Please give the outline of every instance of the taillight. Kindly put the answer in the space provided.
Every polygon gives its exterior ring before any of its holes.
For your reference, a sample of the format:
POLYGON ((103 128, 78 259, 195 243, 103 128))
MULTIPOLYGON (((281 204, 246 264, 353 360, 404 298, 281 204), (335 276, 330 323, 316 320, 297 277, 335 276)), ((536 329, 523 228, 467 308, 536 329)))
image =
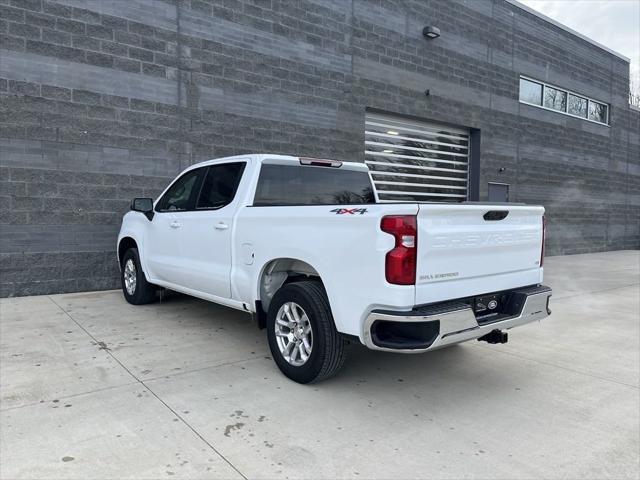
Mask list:
POLYGON ((381 219, 381 230, 394 236, 395 240, 395 245, 393 249, 386 254, 385 267, 385 274, 387 282, 400 285, 415 285, 416 275, 417 245, 417 217, 413 215, 399 215, 395 216, 386 216, 381 219))
POLYGON ((540 263, 540 267, 542 267, 544 262, 545 247, 546 233, 546 218, 543 214, 542 219, 542 241, 541 252, 540 263))

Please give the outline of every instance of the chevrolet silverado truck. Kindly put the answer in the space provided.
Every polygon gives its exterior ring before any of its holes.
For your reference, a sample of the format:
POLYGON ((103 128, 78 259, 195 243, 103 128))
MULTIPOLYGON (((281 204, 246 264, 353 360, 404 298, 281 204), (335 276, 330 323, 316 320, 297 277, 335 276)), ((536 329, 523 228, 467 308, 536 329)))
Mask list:
POLYGON ((312 383, 333 375, 344 365, 348 343, 357 341, 374 350, 411 353, 423 352, 474 339, 504 344, 508 329, 549 316, 550 288, 542 285, 545 225, 543 207, 514 204, 380 202, 366 164, 277 155, 255 154, 205 161, 185 169, 154 202, 151 198, 135 198, 123 220, 117 243, 124 298, 134 306, 154 301, 159 288, 169 289, 253 314, 261 327, 266 327, 268 342, 275 363, 286 376, 299 383, 312 383))

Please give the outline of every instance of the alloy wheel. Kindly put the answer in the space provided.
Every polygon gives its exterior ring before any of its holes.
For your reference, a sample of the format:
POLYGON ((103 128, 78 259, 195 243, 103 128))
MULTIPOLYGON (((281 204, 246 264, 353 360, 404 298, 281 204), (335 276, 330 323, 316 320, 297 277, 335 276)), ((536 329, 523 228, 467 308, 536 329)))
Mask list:
POLYGON ((277 313, 274 327, 278 347, 284 359, 290 364, 294 366, 301 366, 305 364, 310 357, 313 347, 313 333, 311 324, 307 315, 303 308, 295 302, 286 302, 280 308, 277 313))
POLYGON ((126 261, 123 274, 124 276, 125 287, 128 294, 133 295, 135 294, 137 279, 136 271, 136 267, 134 262, 131 258, 126 261))

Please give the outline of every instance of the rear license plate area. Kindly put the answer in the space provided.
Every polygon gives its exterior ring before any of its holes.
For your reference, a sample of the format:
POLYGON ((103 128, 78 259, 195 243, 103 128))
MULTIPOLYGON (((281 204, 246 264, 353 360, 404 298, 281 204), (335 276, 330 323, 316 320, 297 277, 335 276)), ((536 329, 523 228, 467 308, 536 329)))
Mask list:
POLYGON ((473 310, 478 324, 489 323, 503 319, 513 314, 513 309, 510 301, 511 293, 497 293, 495 294, 489 294, 473 298, 473 310))
POLYGON ((474 298, 474 311, 476 314, 491 313, 496 311, 500 304, 499 301, 499 294, 494 294, 492 295, 487 295, 474 298))

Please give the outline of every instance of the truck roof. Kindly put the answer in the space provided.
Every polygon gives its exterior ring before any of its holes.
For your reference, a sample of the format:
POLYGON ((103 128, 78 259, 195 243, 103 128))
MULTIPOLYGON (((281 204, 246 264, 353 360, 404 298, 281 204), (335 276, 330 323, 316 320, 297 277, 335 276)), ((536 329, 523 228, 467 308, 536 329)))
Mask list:
POLYGON ((351 170, 368 171, 367 164, 360 162, 346 162, 341 160, 321 158, 302 157, 287 155, 271 154, 261 153, 259 154, 245 154, 219 158, 202 161, 190 166, 186 170, 197 167, 201 167, 218 163, 239 160, 245 160, 250 158, 257 162, 264 163, 272 163, 284 164, 288 163, 300 165, 301 160, 306 161, 333 162, 341 162, 340 168, 351 170))

